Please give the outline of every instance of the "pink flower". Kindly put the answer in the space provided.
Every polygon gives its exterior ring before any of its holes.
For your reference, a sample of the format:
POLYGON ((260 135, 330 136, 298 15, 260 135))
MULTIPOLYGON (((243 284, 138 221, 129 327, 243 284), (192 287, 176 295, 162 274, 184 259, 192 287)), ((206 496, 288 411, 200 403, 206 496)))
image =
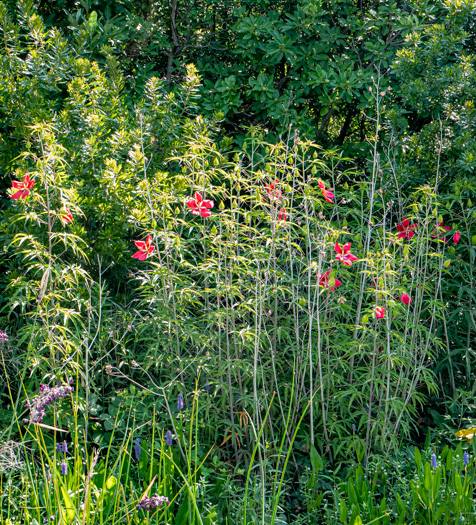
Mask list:
POLYGON ((327 202, 332 203, 334 203, 333 199, 334 197, 333 188, 326 189, 325 183, 323 182, 322 182, 319 178, 318 185, 321 190, 321 192, 327 202))
POLYGON ((405 217, 404 217, 402 221, 402 223, 397 225, 397 229, 400 233, 398 234, 398 238, 401 239, 411 239, 415 234, 414 230, 417 226, 417 224, 410 224, 410 220, 405 217))
POLYGON ((155 248, 152 244, 152 236, 148 235, 145 242, 143 241, 134 241, 136 246, 140 249, 132 257, 142 261, 146 259, 154 252, 155 248))
POLYGON ((459 231, 456 231, 453 237, 453 241, 455 245, 459 243, 460 239, 460 235, 461 236, 459 231))
POLYGON ((281 203, 282 191, 277 188, 277 184, 280 182, 276 179, 273 183, 268 184, 266 187, 266 192, 268 197, 270 201, 275 201, 278 205, 281 203))
POLYGON ((405 305, 409 305, 412 301, 412 300, 406 293, 402 293, 400 299, 405 305))
POLYGON ((30 192, 29 190, 33 188, 36 180, 31 180, 27 172, 22 181, 22 182, 17 181, 13 181, 13 188, 20 190, 16 192, 10 197, 13 199, 23 199, 28 196, 30 192))
POLYGON ((199 215, 202 217, 209 217, 211 214, 210 209, 214 207, 214 202, 211 200, 204 200, 199 192, 195 192, 195 199, 188 200, 186 204, 192 210, 190 210, 193 215, 199 215))
POLYGON ((432 239, 433 238, 439 240, 441 240, 446 243, 448 239, 444 236, 441 235, 445 233, 445 231, 450 231, 451 227, 443 225, 443 222, 441 222, 435 225, 435 232, 437 233, 431 234, 432 239))
POLYGON ((350 242, 343 245, 342 248, 336 241, 335 248, 336 254, 336 259, 342 262, 348 266, 352 266, 352 262, 358 260, 358 258, 350 252, 351 248, 351 244, 350 242))
POLYGON ((374 311, 376 319, 383 319, 385 316, 385 308, 377 306, 374 311))
POLYGON ((319 280, 319 286, 330 290, 335 291, 335 288, 341 286, 342 282, 339 280, 335 278, 331 277, 331 270, 329 270, 322 275, 317 274, 316 276, 319 280))
POLYGON ((64 214, 62 215, 62 219, 67 223, 72 223, 73 221, 73 217, 71 213, 68 209, 66 209, 64 214))
POLYGON ((283 208, 278 215, 278 220, 281 220, 286 221, 287 219, 287 215, 285 209, 283 208))

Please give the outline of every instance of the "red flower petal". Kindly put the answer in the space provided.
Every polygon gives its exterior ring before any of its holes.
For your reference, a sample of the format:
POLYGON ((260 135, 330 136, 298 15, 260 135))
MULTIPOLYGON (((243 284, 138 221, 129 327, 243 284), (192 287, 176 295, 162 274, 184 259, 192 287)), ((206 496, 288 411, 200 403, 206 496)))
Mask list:
POLYGON ((23 194, 24 190, 19 190, 10 197, 13 199, 21 199, 23 194))
POLYGON ((374 312, 377 319, 383 319, 385 316, 385 308, 381 307, 376 307, 374 312))
MULTIPOLYGON (((338 254, 342 254, 342 249, 340 245, 336 241, 335 248, 335 252, 338 254)), ((340 258, 339 260, 341 260, 340 258)))

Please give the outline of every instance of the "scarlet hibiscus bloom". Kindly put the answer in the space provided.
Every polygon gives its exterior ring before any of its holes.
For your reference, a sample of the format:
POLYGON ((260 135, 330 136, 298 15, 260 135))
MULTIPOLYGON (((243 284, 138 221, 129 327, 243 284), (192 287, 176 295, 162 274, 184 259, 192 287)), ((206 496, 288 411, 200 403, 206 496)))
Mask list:
POLYGON ((273 183, 268 184, 266 187, 266 192, 268 197, 270 201, 274 201, 278 203, 276 204, 281 204, 282 191, 277 188, 277 184, 280 182, 276 179, 273 183))
POLYGON ((412 300, 406 293, 402 293, 400 299, 405 305, 409 305, 412 301, 412 300))
POLYGON ((154 252, 155 248, 152 244, 152 236, 148 235, 145 242, 143 241, 134 241, 136 246, 140 249, 132 257, 142 261, 147 259, 149 255, 150 255, 154 252))
POLYGON ((17 189, 18 191, 14 193, 11 197, 13 199, 23 199, 28 196, 30 192, 29 190, 33 188, 36 180, 31 180, 27 172, 22 181, 13 181, 13 188, 17 189))
POLYGON ((455 245, 459 243, 460 239, 460 235, 461 236, 459 231, 456 231, 453 237, 453 241, 455 245))
POLYGON ((376 307, 374 311, 376 319, 383 319, 385 316, 385 308, 381 307, 376 307))
POLYGON ((342 262, 348 266, 352 266, 353 261, 359 260, 358 258, 350 252, 351 248, 351 244, 350 242, 343 245, 342 248, 336 241, 335 247, 336 255, 336 259, 342 262))
POLYGON ((321 190, 321 192, 327 202, 332 203, 334 203, 333 198, 334 200, 334 197, 333 188, 326 189, 325 183, 323 182, 319 179, 318 184, 318 185, 321 190))
POLYGON ((331 277, 331 271, 329 270, 322 275, 317 274, 317 276, 316 276, 319 280, 319 286, 330 290, 335 291, 335 288, 340 287, 342 283, 340 280, 331 277))
POLYGON ((73 221, 73 217, 71 213, 68 209, 66 209, 64 214, 62 215, 62 219, 67 223, 72 223, 73 221))
POLYGON ((445 232, 446 231, 450 231, 451 227, 442 225, 444 224, 441 222, 435 225, 435 232, 437 233, 431 234, 431 237, 437 240, 441 240, 446 243, 448 239, 447 238, 446 236, 442 236, 445 232))
POLYGON ((415 234, 414 230, 417 226, 417 224, 410 224, 410 219, 404 217, 402 221, 402 223, 397 225, 397 229, 400 233, 398 234, 398 238, 401 239, 411 239, 415 234))
POLYGON ((278 215, 278 220, 281 220, 286 221, 287 219, 287 215, 285 209, 283 208, 278 215))
POLYGON ((209 217, 212 212, 208 211, 214 207, 214 202, 211 200, 204 200, 199 192, 195 192, 195 199, 188 200, 186 204, 192 210, 190 210, 193 215, 199 215, 202 217, 209 217))

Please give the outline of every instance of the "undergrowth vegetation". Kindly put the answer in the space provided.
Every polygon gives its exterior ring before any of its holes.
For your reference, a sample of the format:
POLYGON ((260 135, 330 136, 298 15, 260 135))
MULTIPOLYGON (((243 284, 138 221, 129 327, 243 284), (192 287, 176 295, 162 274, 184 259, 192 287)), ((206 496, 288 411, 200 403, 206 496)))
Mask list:
MULTIPOLYGON (((420 34, 401 30, 406 38, 392 56, 392 70, 372 60, 366 80, 359 148, 343 141, 353 122, 338 112, 339 103, 322 111, 330 130, 325 143, 310 132, 309 111, 302 129, 285 119, 270 132, 265 121, 244 124, 241 117, 234 136, 230 114, 212 110, 203 87, 211 84, 192 63, 178 69, 174 85, 169 61, 164 77, 148 75, 132 89, 112 40, 87 1, 67 32, 45 22, 31 1, 0 3, 0 24, 3 36, 0 67, 2 203, 0 231, 3 247, 1 282, 0 522, 7 524, 89 524, 146 523, 183 525, 248 524, 476 523, 474 500, 475 474, 474 337, 476 215, 472 149, 475 56, 466 32, 476 8, 469 2, 446 2, 446 27, 427 22, 420 34), (440 108, 426 113, 421 101, 429 96, 420 77, 437 52, 442 53, 440 108), (341 140, 332 142, 332 125, 347 128, 341 140), (452 46, 438 47, 451 30, 452 46)), ((243 33, 245 9, 238 9, 237 35, 243 33)), ((122 25, 136 9, 126 4, 122 25)))

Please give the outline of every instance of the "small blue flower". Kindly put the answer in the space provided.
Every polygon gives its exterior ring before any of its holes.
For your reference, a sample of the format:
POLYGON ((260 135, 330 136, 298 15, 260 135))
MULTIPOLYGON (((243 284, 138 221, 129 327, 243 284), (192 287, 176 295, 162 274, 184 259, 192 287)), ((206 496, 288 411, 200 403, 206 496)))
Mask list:
POLYGON ((431 457, 431 467, 433 468, 437 468, 437 459, 435 454, 432 454, 431 457))
POLYGON ((63 452, 62 451, 62 445, 61 443, 57 443, 56 446, 56 451, 59 453, 63 452))
POLYGON ((64 441, 62 445, 62 451, 65 453, 69 452, 68 451, 68 445, 66 441, 64 441))
POLYGON ((134 446, 136 460, 141 458, 141 449, 140 442, 141 444, 140 438, 136 438, 134 441, 135 445, 134 446))
POLYGON ((354 432, 357 432, 357 429, 356 424, 353 424, 352 427, 354 432))
POLYGON ((470 457, 467 451, 465 451, 463 455, 463 464, 465 467, 468 466, 468 465, 470 461, 470 457))
POLYGON ((67 475, 68 467, 67 463, 64 460, 61 464, 61 474, 63 475, 67 475))
POLYGON ((184 408, 184 404, 182 396, 182 394, 178 394, 178 401, 177 406, 179 411, 183 409, 184 408))
POLYGON ((205 385, 205 389, 206 391, 210 391, 210 385, 208 381, 207 381, 205 385))
POLYGON ((167 446, 171 446, 173 445, 172 434, 170 430, 166 432, 166 442, 167 446))

